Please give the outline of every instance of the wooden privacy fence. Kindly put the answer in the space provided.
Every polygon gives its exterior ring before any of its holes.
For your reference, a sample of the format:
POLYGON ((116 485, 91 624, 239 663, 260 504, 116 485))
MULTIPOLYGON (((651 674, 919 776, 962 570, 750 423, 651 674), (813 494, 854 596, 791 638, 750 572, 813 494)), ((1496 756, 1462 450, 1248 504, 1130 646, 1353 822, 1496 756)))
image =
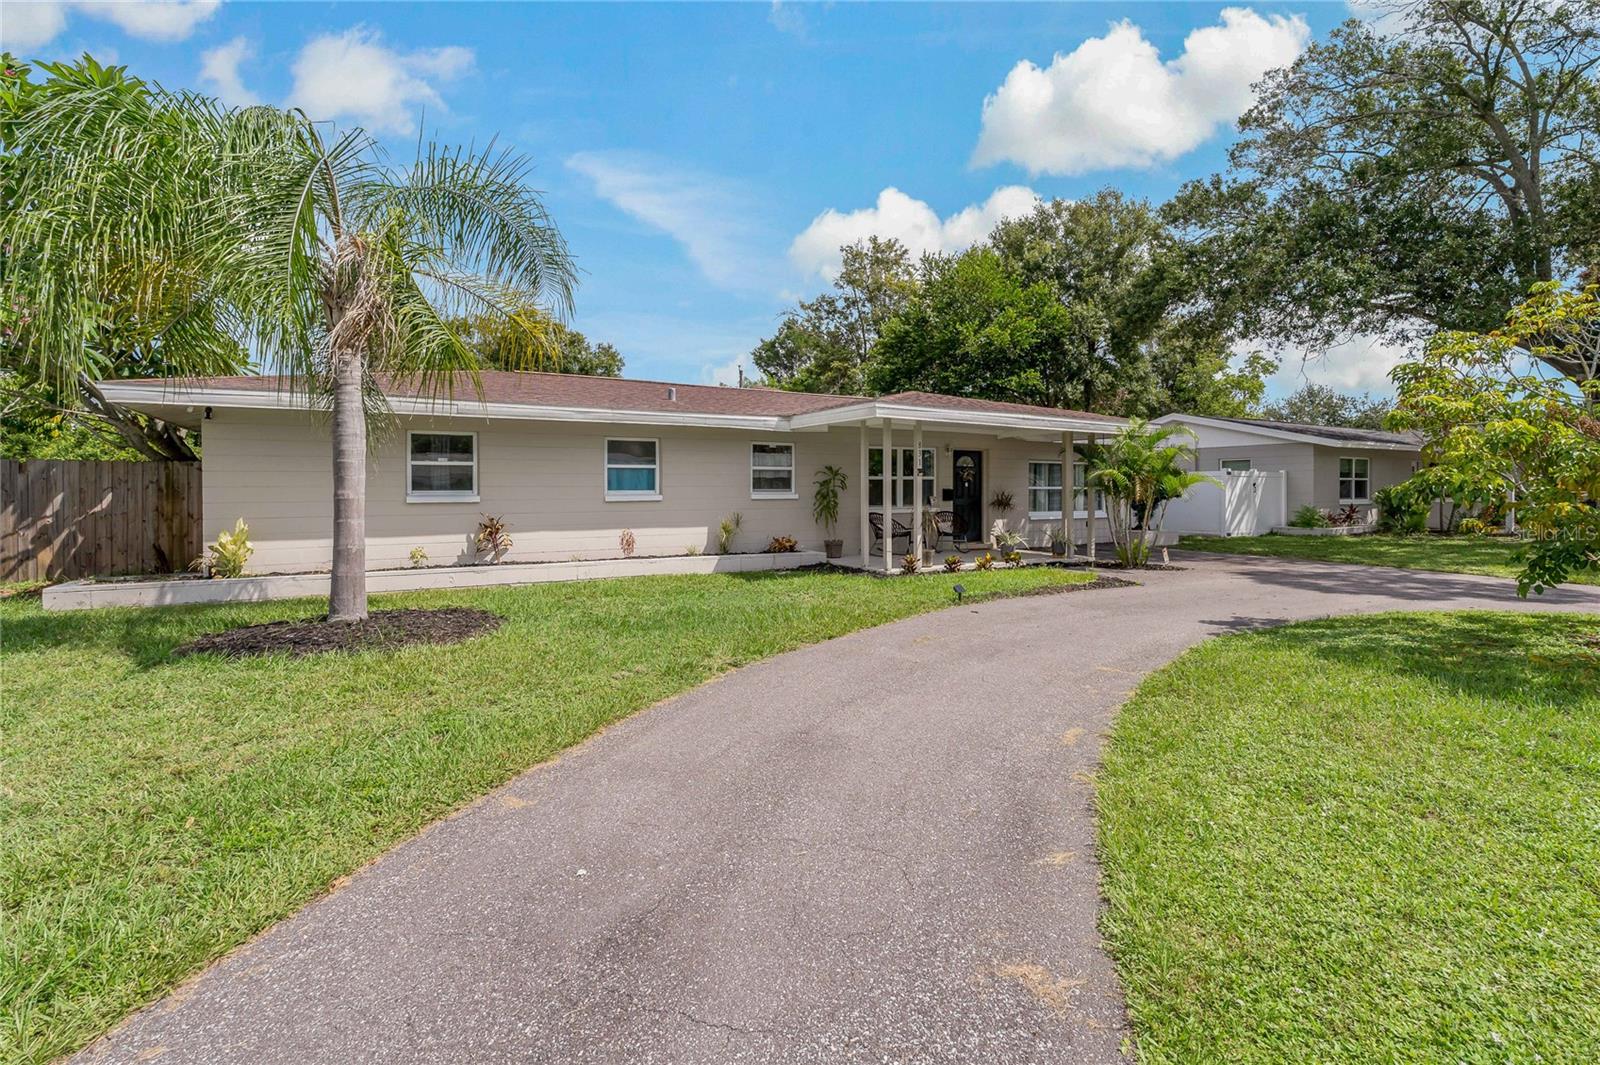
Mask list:
POLYGON ((0 580, 41 580, 181 571, 203 551, 201 468, 198 463, 98 461, 0 460, 0 580))

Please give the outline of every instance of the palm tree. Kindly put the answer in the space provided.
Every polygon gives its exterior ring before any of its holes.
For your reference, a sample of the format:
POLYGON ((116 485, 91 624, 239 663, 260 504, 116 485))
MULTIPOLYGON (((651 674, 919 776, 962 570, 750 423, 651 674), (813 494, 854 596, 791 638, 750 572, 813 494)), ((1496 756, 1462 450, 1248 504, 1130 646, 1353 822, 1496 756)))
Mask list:
MULTIPOLYGON (((67 218, 81 237, 51 246, 35 276, 49 282, 64 257, 94 292, 114 271, 93 242, 116 242, 119 260, 145 264, 150 306, 187 305, 203 296, 262 366, 331 410, 335 516, 329 620, 365 619, 365 482, 369 413, 383 413, 383 385, 400 379, 437 396, 477 382, 478 359, 462 343, 450 320, 540 305, 567 314, 576 273, 562 237, 526 180, 530 164, 519 155, 494 149, 454 151, 420 143, 416 159, 406 168, 390 167, 374 139, 358 128, 328 139, 302 113, 265 108, 225 110, 206 98, 154 90, 131 94, 69 84, 12 132, 16 143, 35 148, 29 195, 34 208, 2 231, 11 246, 41 247, 42 218, 67 218), (121 170, 126 189, 110 212, 83 191, 100 164, 121 170), (208 191, 198 196, 190 188, 197 173, 208 191)), ((7 293, 26 302, 54 303, 32 326, 40 364, 70 373, 79 368, 69 338, 77 322, 71 301, 49 284, 7 293)), ((529 332, 528 361, 541 357, 544 335, 529 332)), ((175 375, 194 372, 175 358, 175 375)))
POLYGON ((1148 564, 1152 542, 1160 536, 1169 500, 1181 497, 1198 483, 1217 483, 1214 478, 1190 471, 1196 455, 1193 443, 1175 442, 1179 437, 1194 437, 1187 428, 1177 425, 1153 425, 1134 417, 1107 443, 1084 446, 1087 482, 1102 489, 1107 499, 1107 518, 1118 559, 1127 568, 1140 568, 1148 564))

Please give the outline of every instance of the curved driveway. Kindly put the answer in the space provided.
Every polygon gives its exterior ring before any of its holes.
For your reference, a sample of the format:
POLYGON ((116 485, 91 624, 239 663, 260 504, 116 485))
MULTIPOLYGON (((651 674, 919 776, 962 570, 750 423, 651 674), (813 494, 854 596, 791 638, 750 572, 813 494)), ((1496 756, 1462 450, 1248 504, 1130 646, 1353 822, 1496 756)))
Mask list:
POLYGON ((1600 611, 1600 589, 1569 589, 1523 605, 1505 580, 1244 557, 1192 557, 1184 571, 1147 573, 1142 587, 995 601, 908 619, 756 663, 632 718, 406 843, 85 1052, 83 1060, 131 1062, 674 1062, 1083 1063, 1121 1061, 1127 1034, 1113 969, 1099 943, 1091 776, 1112 714, 1144 674, 1208 635, 1292 619, 1395 608, 1529 607, 1600 611))

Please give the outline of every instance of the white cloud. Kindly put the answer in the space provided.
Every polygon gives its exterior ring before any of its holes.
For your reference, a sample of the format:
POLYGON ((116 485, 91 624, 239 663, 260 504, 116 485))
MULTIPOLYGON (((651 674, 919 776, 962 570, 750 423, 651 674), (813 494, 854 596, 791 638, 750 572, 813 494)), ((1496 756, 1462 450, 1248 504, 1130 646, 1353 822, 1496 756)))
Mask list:
POLYGON ((472 49, 452 46, 401 53, 386 46, 378 33, 358 26, 343 33, 320 35, 305 44, 292 66, 293 83, 288 104, 304 109, 312 120, 353 119, 374 132, 402 134, 415 130, 419 112, 426 108, 447 109, 433 82, 450 80, 469 71, 476 60, 472 49))
POLYGON ((724 287, 738 289, 760 288, 770 283, 770 267, 749 250, 758 243, 747 220, 747 199, 742 190, 719 177, 676 167, 653 157, 627 152, 580 152, 566 158, 567 167, 589 179, 596 194, 637 220, 670 236, 681 245, 691 261, 709 280, 724 287))
POLYGON ((220 6, 220 0, 81 0, 71 3, 59 0, 7 0, 0 22, 0 45, 13 50, 29 50, 44 46, 65 28, 68 9, 72 8, 87 15, 114 23, 131 36, 153 41, 176 41, 188 38, 198 24, 212 17, 220 6))
POLYGON ((1388 377, 1389 371, 1414 353, 1416 345, 1363 335, 1318 351, 1291 349, 1279 353, 1282 361, 1279 371, 1268 380, 1269 388, 1273 393, 1286 395, 1309 383, 1324 385, 1342 392, 1392 394, 1393 386, 1388 377))
POLYGON ((973 159, 974 166, 1014 161, 1032 173, 1071 174, 1114 167, 1146 167, 1175 158, 1201 144, 1222 124, 1236 119, 1253 101, 1251 86, 1269 70, 1290 64, 1304 48, 1311 33, 1303 16, 1262 16, 1247 8, 1226 8, 1218 25, 1196 29, 1186 37, 1182 55, 1165 63, 1137 26, 1126 20, 1115 23, 1105 36, 1088 39, 1067 55, 1057 53, 1046 69, 1022 59, 983 104, 982 127, 973 159))
POLYGON ((840 269, 840 247, 873 236, 898 239, 915 257, 925 252, 957 252, 985 239, 1000 220, 1029 214, 1040 199, 1031 189, 1021 186, 1007 186, 995 190, 983 203, 970 205, 942 220, 931 206, 890 186, 880 191, 874 206, 844 213, 830 208, 820 214, 795 238, 789 249, 790 260, 803 272, 832 279, 840 269))
POLYGON ((781 32, 803 38, 807 31, 807 24, 804 16, 795 3, 785 3, 781 0, 772 0, 769 10, 768 22, 781 32))
POLYGON ((725 363, 719 364, 708 364, 702 367, 701 374, 701 383, 728 386, 737 386, 740 381, 740 369, 746 365, 746 356, 741 355, 725 363))
POLYGON ((52 2, 12 2, 8 1, 4 7, 3 17, 0 17, 0 47, 19 52, 30 50, 46 44, 60 32, 65 24, 65 4, 52 2))
POLYGON ((220 0, 115 0, 111 2, 85 2, 77 5, 84 13, 113 22, 132 36, 154 41, 177 41, 188 38, 198 24, 211 18, 220 6, 220 0))
POLYGON ((240 67, 243 61, 253 56, 254 50, 249 42, 242 36, 202 53, 200 77, 225 104, 231 106, 244 106, 253 105, 260 102, 258 97, 244 86, 240 73, 240 67))

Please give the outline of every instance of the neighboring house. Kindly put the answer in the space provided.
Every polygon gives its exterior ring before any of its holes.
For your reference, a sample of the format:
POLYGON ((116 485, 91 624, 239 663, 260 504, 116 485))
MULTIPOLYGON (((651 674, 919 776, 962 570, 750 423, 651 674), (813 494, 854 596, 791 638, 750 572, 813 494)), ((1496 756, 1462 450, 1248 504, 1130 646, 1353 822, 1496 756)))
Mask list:
POLYGON ((1196 468, 1232 485, 1228 474, 1265 474, 1238 483, 1255 485, 1258 492, 1281 493, 1281 503, 1274 497, 1257 518, 1248 515, 1248 502, 1227 501, 1224 527, 1212 527, 1210 508, 1175 508, 1167 521, 1170 531, 1235 534, 1265 531, 1262 526, 1280 525, 1306 504, 1331 512, 1355 505, 1368 518, 1375 517, 1374 496, 1380 489, 1406 480, 1420 467, 1420 435, 1249 419, 1203 417, 1177 413, 1154 419, 1157 424, 1183 424, 1195 434, 1196 468))
MULTIPOLYGON (((464 374, 451 398, 427 395, 401 381, 380 381, 396 418, 370 447, 367 489, 368 568, 401 567, 419 546, 434 564, 472 561, 472 538, 482 514, 504 515, 515 543, 508 561, 550 561, 618 557, 621 530, 633 531, 639 556, 714 551, 720 520, 737 511, 744 520, 734 550, 759 551, 776 535, 818 548, 824 536, 812 519, 813 482, 823 465, 839 466, 849 477, 835 537, 844 541, 844 559, 867 565, 869 550, 884 562, 907 549, 903 538, 884 557, 872 528, 883 523, 885 493, 894 524, 913 529, 919 508, 950 512, 966 540, 981 541, 997 517, 1041 547, 1061 525, 1063 448, 1116 431, 1121 418, 916 392, 871 398, 538 373, 483 372, 480 392, 464 374), (1015 508, 1002 515, 989 504, 1001 490, 1012 495, 1015 508), (887 491, 882 456, 891 454, 887 491)), ((327 415, 285 380, 268 377, 226 377, 181 381, 116 381, 103 384, 108 399, 202 431, 204 527, 208 538, 243 517, 255 547, 251 570, 266 573, 326 569, 331 563, 332 474, 327 415)), ((1075 542, 1084 542, 1083 494, 1076 492, 1075 542)))

